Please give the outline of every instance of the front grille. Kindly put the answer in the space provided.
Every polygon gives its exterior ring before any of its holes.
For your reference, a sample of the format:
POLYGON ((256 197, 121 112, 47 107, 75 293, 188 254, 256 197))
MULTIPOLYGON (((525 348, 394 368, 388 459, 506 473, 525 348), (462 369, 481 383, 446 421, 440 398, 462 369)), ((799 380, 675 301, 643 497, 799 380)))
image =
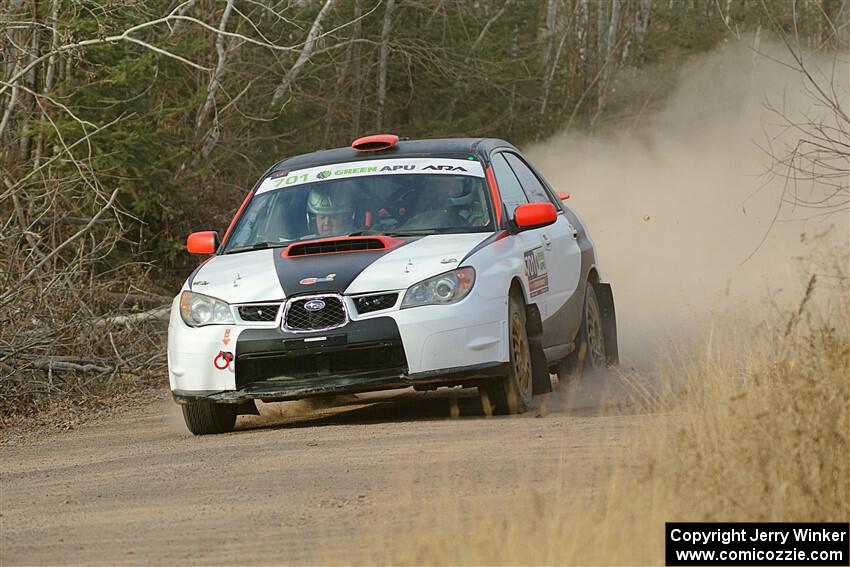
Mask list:
POLYGON ((341 297, 337 296, 310 296, 312 297, 298 298, 290 301, 287 305, 284 316, 284 329, 294 331, 319 331, 344 325, 347 321, 347 315, 341 297), (308 304, 320 308, 313 310, 307 309, 308 304))
POLYGON ((271 304, 243 305, 238 308, 239 316, 243 321, 252 322, 271 322, 275 320, 280 307, 280 303, 275 303, 271 304))
POLYGON ((403 346, 396 339, 348 346, 340 349, 327 351, 308 348, 282 353, 270 353, 266 355, 242 357, 236 365, 236 387, 240 388, 252 383, 270 380, 321 379, 328 377, 355 376, 371 373, 402 374, 409 372, 403 346))
POLYGON ((285 252, 286 257, 293 257, 333 253, 378 250, 382 250, 387 248, 386 244, 381 239, 375 238, 345 238, 345 239, 317 241, 290 245, 285 252))
POLYGON ((363 314, 390 308, 394 306, 397 300, 398 294, 396 293, 389 293, 387 294, 373 295, 356 297, 354 300, 358 313, 363 314))

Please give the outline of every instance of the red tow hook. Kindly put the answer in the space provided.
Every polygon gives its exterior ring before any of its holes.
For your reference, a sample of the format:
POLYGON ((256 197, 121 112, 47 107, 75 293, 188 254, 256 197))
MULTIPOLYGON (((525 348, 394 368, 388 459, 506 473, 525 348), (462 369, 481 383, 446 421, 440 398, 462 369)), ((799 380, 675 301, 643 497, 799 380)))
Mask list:
POLYGON ((214 367, 220 370, 224 370, 228 368, 234 357, 233 353, 222 351, 220 351, 217 355, 214 360, 214 367))

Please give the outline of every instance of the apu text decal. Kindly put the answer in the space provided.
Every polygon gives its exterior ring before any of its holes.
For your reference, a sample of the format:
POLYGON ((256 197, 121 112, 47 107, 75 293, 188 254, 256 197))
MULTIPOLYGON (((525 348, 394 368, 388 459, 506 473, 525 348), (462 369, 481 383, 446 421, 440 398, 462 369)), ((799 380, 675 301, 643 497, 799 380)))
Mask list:
POLYGON ((376 175, 411 174, 437 174, 460 175, 484 178, 484 172, 480 162, 471 160, 416 158, 382 159, 325 165, 293 171, 288 173, 277 172, 264 179, 257 191, 258 194, 277 189, 297 186, 306 183, 311 183, 337 179, 376 175))

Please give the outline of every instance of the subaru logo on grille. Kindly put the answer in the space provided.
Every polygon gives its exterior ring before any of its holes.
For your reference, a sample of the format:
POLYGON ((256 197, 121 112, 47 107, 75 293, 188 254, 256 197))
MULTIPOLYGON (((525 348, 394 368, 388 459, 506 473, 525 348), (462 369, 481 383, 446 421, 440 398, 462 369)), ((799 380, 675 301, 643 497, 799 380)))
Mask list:
POLYGON ((326 304, 323 300, 319 299, 315 299, 308 301, 304 304, 304 308, 309 311, 314 312, 319 311, 325 308, 326 304))

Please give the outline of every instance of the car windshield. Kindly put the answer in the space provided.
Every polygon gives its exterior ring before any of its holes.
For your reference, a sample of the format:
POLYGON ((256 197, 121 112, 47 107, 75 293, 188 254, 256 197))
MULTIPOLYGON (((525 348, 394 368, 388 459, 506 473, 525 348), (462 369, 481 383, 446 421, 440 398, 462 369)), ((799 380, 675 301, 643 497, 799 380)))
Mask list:
POLYGON ((272 175, 263 180, 256 194, 238 220, 225 252, 230 252, 285 245, 294 241, 353 235, 388 234, 428 234, 494 231, 493 216, 482 168, 477 161, 408 159, 404 160, 377 160, 334 165, 272 175))

